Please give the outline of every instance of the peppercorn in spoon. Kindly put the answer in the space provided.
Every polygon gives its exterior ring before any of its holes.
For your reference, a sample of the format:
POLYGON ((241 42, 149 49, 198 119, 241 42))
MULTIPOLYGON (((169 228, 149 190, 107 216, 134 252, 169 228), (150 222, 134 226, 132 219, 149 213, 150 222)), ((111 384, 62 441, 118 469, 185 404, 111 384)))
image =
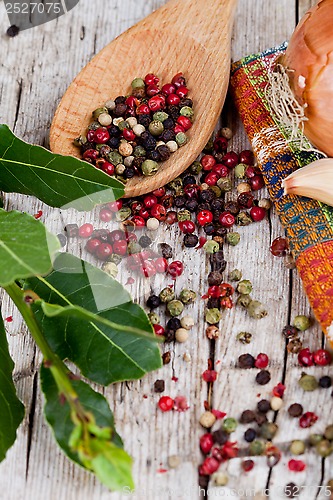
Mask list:
POLYGON ((193 162, 210 138, 223 106, 228 86, 230 66, 230 44, 233 16, 237 0, 170 0, 169 2, 129 29, 114 40, 98 53, 85 67, 74 80, 63 97, 54 116, 50 133, 50 147, 53 152, 68 155, 79 156, 79 151, 72 141, 85 131, 91 120, 91 112, 110 99, 126 94, 128 83, 136 77, 143 77, 148 73, 156 73, 164 83, 168 81, 177 73, 183 72, 194 103, 195 114, 192 128, 187 132, 188 140, 187 144, 178 150, 167 160, 161 163, 158 172, 151 176, 134 177, 126 182, 125 197, 142 195, 164 185, 179 175, 193 162))

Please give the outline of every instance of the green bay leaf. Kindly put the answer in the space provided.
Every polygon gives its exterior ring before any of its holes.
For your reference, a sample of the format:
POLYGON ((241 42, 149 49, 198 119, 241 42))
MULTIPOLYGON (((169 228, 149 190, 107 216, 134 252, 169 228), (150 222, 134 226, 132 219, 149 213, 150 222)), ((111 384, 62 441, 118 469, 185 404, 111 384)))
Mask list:
POLYGON ((16 390, 12 379, 12 375, 14 364, 9 353, 5 330, 2 318, 0 317, 0 462, 5 458, 7 450, 12 446, 16 439, 16 432, 24 417, 24 406, 18 398, 16 394, 16 390))
POLYGON ((29 195, 33 195, 52 207, 75 208, 80 211, 90 211, 95 205, 113 201, 121 197, 124 193, 124 185, 87 162, 78 159, 74 157, 55 154, 40 146, 28 144, 14 135, 7 125, 0 125, 0 190, 6 192, 14 192, 29 195))
POLYGON ((34 291, 45 303, 49 315, 50 303, 68 309, 59 314, 48 316, 44 313, 41 303, 32 305, 36 318, 51 348, 63 359, 68 358, 79 367, 83 375, 96 382, 106 385, 114 382, 140 378, 147 372, 161 367, 161 356, 152 327, 143 309, 132 301, 130 296, 121 284, 99 269, 69 254, 60 253, 55 260, 53 271, 45 278, 28 278, 26 286, 34 291), (150 339, 137 334, 137 330, 152 336, 150 339), (99 317, 100 321, 93 321, 91 313, 99 317), (83 314, 82 309, 86 309, 87 315, 83 314), (130 331, 123 331, 125 326, 130 331))
POLYGON ((7 212, 0 208, 0 286, 6 286, 12 283, 17 279, 22 279, 30 276, 47 274, 52 269, 52 259, 55 253, 60 247, 57 237, 48 232, 44 225, 33 217, 27 214, 16 211, 7 212))

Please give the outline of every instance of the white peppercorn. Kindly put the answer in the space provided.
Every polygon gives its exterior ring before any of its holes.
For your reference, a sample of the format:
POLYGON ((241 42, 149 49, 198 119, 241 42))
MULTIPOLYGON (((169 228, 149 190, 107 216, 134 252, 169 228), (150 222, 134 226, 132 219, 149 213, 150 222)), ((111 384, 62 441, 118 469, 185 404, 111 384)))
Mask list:
POLYGON ((187 341, 189 336, 188 330, 184 328, 180 328, 176 330, 175 335, 176 341, 180 343, 183 343, 187 341))
POLYGON ((105 127, 109 126, 112 122, 112 117, 107 113, 102 113, 98 116, 98 120, 101 125, 105 127))
POLYGON ((134 117, 128 117, 126 120, 126 121, 131 128, 135 127, 137 124, 137 119, 134 117))
POLYGON ((193 318, 190 316, 185 316, 180 320, 181 322, 181 326, 186 329, 189 330, 193 327, 195 323, 193 318))
POLYGON ((166 144, 166 145, 169 149, 172 154, 174 152, 177 151, 178 147, 177 143, 175 142, 177 141, 168 141, 166 144))
POLYGON ((205 411, 201 416, 199 420, 199 422, 204 428, 208 428, 212 427, 216 420, 216 419, 215 415, 211 412, 209 411, 205 411))
POLYGON ((147 219, 146 225, 147 229, 153 231, 157 230, 159 226, 159 222, 157 218, 154 217, 150 217, 152 218, 147 219))
POLYGON ((146 130, 144 126, 140 124, 138 124, 133 127, 133 131, 136 136, 140 137, 145 130, 146 130))
POLYGON ((273 396, 270 401, 270 404, 271 408, 273 411, 277 411, 281 409, 283 405, 283 401, 282 398, 275 396, 273 396))

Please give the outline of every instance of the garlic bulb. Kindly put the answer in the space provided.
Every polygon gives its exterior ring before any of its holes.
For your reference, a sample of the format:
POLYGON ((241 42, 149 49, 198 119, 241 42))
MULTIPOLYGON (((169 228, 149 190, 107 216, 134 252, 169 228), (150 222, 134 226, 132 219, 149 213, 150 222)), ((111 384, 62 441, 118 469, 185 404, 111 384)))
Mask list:
POLYGON ((333 206, 333 158, 326 158, 317 160, 302 168, 294 172, 281 182, 284 189, 284 194, 294 194, 309 197, 327 204, 333 206))

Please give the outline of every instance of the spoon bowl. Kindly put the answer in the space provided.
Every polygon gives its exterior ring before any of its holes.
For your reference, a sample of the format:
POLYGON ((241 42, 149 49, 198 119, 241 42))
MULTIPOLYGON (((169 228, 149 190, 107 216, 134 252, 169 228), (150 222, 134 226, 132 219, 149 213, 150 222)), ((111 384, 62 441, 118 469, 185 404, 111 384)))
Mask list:
POLYGON ((167 83, 178 71, 183 73, 190 91, 189 95, 193 101, 194 117, 193 127, 187 132, 188 141, 184 147, 180 148, 166 161, 161 163, 158 172, 152 176, 135 177, 127 181, 125 188, 125 198, 144 194, 164 185, 182 173, 196 158, 210 138, 222 109, 228 87, 230 67, 230 43, 232 28, 233 15, 237 0, 170 0, 169 2, 122 34, 103 49, 90 61, 74 80, 64 95, 57 109, 51 126, 50 137, 50 147, 53 152, 80 157, 79 149, 73 145, 73 140, 85 131, 91 120, 92 111, 101 106, 108 100, 129 92, 128 84, 136 77, 143 77, 148 73, 156 73, 163 83, 167 83))

